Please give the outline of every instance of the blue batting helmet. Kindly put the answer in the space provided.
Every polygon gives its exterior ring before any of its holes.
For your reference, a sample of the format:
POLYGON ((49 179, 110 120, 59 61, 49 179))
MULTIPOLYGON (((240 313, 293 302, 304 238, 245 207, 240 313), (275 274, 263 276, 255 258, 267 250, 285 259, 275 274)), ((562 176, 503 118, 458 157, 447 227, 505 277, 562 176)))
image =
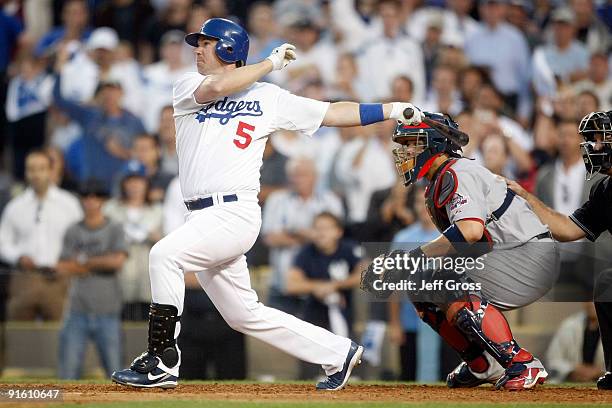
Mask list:
POLYGON ((223 61, 229 63, 237 63, 237 67, 245 65, 248 54, 249 46, 249 38, 245 29, 239 25, 227 19, 219 18, 213 18, 204 22, 200 31, 186 35, 185 40, 190 46, 198 47, 198 39, 202 36, 218 40, 216 47, 216 55, 223 61))

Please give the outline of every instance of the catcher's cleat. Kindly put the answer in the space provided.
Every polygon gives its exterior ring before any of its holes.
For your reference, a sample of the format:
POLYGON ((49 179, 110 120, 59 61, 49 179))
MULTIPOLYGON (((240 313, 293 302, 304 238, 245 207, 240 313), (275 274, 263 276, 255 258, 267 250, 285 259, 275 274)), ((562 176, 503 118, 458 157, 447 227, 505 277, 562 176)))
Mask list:
POLYGON ((506 370, 504 375, 499 379, 495 385, 496 389, 517 390, 521 390, 534 388, 538 384, 543 384, 548 376, 548 374, 541 362, 536 357, 532 361, 524 363, 517 362, 510 365, 506 370))
POLYGON ((471 369, 467 362, 460 363, 454 370, 447 375, 447 386, 450 388, 469 388, 476 387, 482 384, 489 383, 494 383, 504 375, 505 371, 502 366, 497 363, 492 357, 486 353, 482 356, 486 359, 487 369, 482 372, 476 372, 471 369))
POLYGON ((600 377, 597 381, 597 388, 600 390, 612 390, 612 374, 611 372, 607 372, 604 376, 600 377))
POLYGON ((134 360, 129 369, 113 372, 111 378, 113 382, 123 385, 145 388, 162 388, 167 389, 176 387, 178 383, 178 378, 162 369, 163 364, 159 358, 147 352, 145 352, 134 360))
POLYGON ((353 368, 361 363, 361 357, 364 351, 364 347, 352 342, 342 370, 332 375, 330 375, 324 380, 316 384, 316 390, 334 391, 341 390, 347 384, 353 368))
POLYGON ((468 366, 466 362, 461 362, 454 370, 447 375, 446 383, 449 388, 467 388, 476 387, 487 382, 487 379, 480 379, 475 376, 471 371, 468 366))

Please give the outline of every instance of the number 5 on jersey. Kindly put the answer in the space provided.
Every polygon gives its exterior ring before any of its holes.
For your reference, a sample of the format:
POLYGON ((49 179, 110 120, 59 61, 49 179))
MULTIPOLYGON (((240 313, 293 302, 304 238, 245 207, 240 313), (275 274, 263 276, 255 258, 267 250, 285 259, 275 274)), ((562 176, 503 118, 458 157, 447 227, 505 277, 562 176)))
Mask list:
POLYGON ((238 124, 236 132, 236 137, 233 141, 236 146, 241 149, 247 148, 250 144, 252 140, 252 136, 247 131, 251 132, 255 131, 255 126, 249 124, 241 121, 238 124))

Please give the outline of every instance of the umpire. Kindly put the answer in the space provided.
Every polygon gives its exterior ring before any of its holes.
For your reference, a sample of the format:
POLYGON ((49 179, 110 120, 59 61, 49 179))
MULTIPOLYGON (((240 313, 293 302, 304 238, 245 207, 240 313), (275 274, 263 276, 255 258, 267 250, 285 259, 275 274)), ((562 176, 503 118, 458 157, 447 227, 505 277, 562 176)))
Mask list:
MULTIPOLYGON (((554 237, 560 241, 574 241, 585 237, 591 241, 595 241, 607 229, 612 235, 612 111, 606 112, 594 112, 587 115, 580 121, 579 132, 585 141, 580 144, 587 173, 587 180, 599 173, 606 175, 593 185, 587 202, 568 216, 559 213, 548 207, 533 195, 527 192, 514 181, 508 181, 508 186, 519 195, 526 199, 543 223, 547 224, 554 237)), ((594 292, 595 305, 600 327, 600 331, 604 352, 604 356, 607 373, 598 379, 597 388, 604 390, 612 390, 612 269, 608 269, 600 274, 596 280, 594 292)))

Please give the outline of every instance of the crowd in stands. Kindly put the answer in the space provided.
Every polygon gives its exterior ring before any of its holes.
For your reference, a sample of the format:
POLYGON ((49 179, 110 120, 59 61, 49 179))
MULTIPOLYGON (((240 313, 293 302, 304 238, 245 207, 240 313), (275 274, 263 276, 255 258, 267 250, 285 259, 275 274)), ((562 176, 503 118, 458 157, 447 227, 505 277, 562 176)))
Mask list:
MULTIPOLYGON (((409 101, 427 111, 449 113, 471 138, 463 153, 496 173, 516 180, 558 211, 569 214, 585 200, 592 182, 587 182, 579 147, 578 122, 587 112, 612 109, 612 2, 601 0, 227 0, 0 0, 0 211, 0 247, 3 319, 62 321, 59 375, 77 379, 87 340, 95 342, 107 373, 119 367, 121 320, 146 320, 150 298, 147 253, 156 241, 183 222, 184 207, 180 191, 172 103, 172 83, 184 73, 195 70, 193 54, 183 38, 211 17, 227 17, 247 27, 250 37, 249 62, 259 62, 285 41, 296 45, 298 60, 265 78, 296 94, 320 100, 409 101)), ((388 121, 364 127, 342 129, 320 128, 311 139, 286 130, 272 134, 264 152, 260 198, 263 211, 262 235, 248 256, 251 265, 271 268, 267 303, 343 334, 355 331, 351 289, 357 286, 362 256, 358 242, 420 242, 436 235, 422 203, 423 186, 407 189, 399 182, 391 152, 394 122, 388 121)), ((444 370, 440 357, 423 364, 420 357, 441 355, 440 342, 422 325, 409 304, 397 303, 371 308, 365 329, 371 351, 364 358, 375 365, 386 321, 391 341, 401 347, 402 379, 435 381, 444 370)), ((197 356, 199 344, 235 360, 224 372, 227 361, 196 360, 194 367, 182 367, 190 378, 202 377, 197 366, 216 365, 216 378, 243 378, 246 374, 243 337, 225 326, 193 276, 186 276, 187 290, 182 347, 197 356)), ((586 368, 575 374, 569 362, 556 362, 561 377, 579 380, 589 376, 586 368)), ((582 265, 580 252, 564 256, 562 267, 571 272, 582 265)), ((313 375, 311 367, 302 367, 301 376, 313 375)), ((586 356, 593 363, 594 345, 586 356)))

